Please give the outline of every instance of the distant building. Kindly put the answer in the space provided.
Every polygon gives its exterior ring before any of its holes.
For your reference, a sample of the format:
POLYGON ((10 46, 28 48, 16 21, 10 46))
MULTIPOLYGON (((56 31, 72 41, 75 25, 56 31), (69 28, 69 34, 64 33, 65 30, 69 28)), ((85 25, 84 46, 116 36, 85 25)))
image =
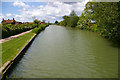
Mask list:
POLYGON ((22 24, 22 22, 15 22, 15 24, 22 24))
POLYGON ((33 24, 33 22, 23 22, 23 24, 33 24))
POLYGON ((44 22, 39 22, 39 24, 44 24, 44 22))
POLYGON ((4 24, 4 23, 9 24, 22 24, 22 22, 19 22, 15 21, 14 17, 13 20, 7 19, 9 20, 4 20, 4 17, 1 23, 4 24))

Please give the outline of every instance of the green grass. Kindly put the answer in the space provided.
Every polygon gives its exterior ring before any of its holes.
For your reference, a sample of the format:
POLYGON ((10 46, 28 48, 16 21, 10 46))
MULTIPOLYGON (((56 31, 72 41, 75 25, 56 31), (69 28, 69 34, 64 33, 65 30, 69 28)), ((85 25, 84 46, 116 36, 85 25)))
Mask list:
POLYGON ((2 45, 0 43, 0 68, 2 65, 2 45))
POLYGON ((2 43, 2 65, 6 62, 12 60, 16 55, 27 43, 28 41, 29 43, 29 40, 36 34, 34 33, 30 32, 28 33, 18 37, 6 42, 2 43))

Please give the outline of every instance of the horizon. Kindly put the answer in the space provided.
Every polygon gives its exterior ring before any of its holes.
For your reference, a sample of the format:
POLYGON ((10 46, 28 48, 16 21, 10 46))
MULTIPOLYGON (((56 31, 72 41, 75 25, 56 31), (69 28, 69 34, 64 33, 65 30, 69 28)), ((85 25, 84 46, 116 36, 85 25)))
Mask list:
POLYGON ((72 10, 74 10, 79 17, 82 13, 85 7, 85 5, 88 1, 89 0, 84 0, 80 2, 57 2, 59 1, 51 2, 24 2, 20 1, 8 2, 2 2, 2 13, 0 15, 1 15, 0 20, 1 18, 0 24, 2 20, 3 17, 6 20, 15 18, 16 21, 25 22, 33 22, 34 19, 33 18, 40 20, 40 21, 45 20, 46 20, 46 22, 54 23, 57 20, 59 22, 63 20, 62 17, 62 16, 67 15, 69 15, 72 10))

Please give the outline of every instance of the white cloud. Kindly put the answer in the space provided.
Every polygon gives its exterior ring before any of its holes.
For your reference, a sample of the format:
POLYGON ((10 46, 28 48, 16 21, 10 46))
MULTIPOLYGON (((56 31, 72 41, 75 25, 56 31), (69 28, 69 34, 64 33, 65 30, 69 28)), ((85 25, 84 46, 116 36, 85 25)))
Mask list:
MULTIPOLYGON (((14 6, 23 7, 23 9, 19 10, 20 14, 18 15, 19 14, 14 14, 13 16, 14 18, 23 22, 24 21, 32 21, 32 17, 34 17, 34 15, 37 19, 41 20, 45 19, 47 21, 54 22, 56 20, 60 21, 61 19, 62 21, 62 16, 67 15, 69 15, 72 10, 76 10, 74 11, 78 14, 76 15, 81 15, 82 12, 85 6, 85 3, 89 0, 86 0, 82 2, 71 3, 57 2, 49 2, 45 4, 47 5, 42 6, 44 5, 40 5, 37 7, 32 7, 31 5, 31 7, 28 5, 22 2, 14 2, 13 4, 14 6)), ((6 14, 9 16, 10 16, 10 14, 6 14)))
POLYGON ((93 0, 86 0, 82 2, 84 5, 88 2, 93 0))
POLYGON ((13 15, 9 13, 7 14, 6 15, 6 16, 10 16, 13 15))
POLYGON ((30 6, 22 2, 16 1, 13 3, 14 6, 23 7, 25 8, 30 7, 30 6))
POLYGON ((56 19, 56 17, 52 17, 50 18, 56 19))
POLYGON ((1 12, 0 14, 0 18, 3 18, 3 14, 1 12))
POLYGON ((1 12, 0 15, 0 23, 2 20, 2 18, 4 18, 3 14, 1 12))
POLYGON ((45 6, 41 5, 38 7, 42 8, 45 6))

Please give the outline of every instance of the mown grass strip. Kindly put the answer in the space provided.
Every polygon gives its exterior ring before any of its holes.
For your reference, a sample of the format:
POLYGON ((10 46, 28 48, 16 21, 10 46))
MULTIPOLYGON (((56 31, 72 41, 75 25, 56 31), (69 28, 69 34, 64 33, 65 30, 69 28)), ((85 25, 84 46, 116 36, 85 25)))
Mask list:
POLYGON ((2 44, 0 44, 0 68, 2 65, 2 44))
MULTIPOLYGON (((2 43, 2 65, 6 62, 12 60, 17 54, 29 41, 35 34, 35 33, 30 32, 28 33, 18 37, 6 42, 2 43)), ((0 65, 0 67, 1 67, 1 66, 0 65)))

